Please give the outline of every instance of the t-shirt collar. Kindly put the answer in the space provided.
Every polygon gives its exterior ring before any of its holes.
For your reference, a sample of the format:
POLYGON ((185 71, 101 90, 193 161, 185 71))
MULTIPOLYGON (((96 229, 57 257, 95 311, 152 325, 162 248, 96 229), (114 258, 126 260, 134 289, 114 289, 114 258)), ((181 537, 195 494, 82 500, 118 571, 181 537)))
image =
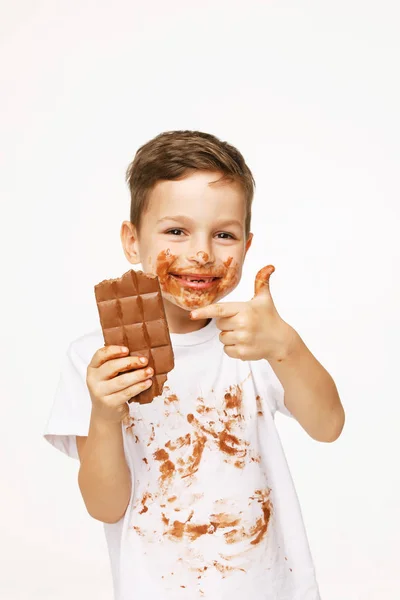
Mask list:
POLYGON ((210 340, 216 335, 218 330, 216 326, 216 322, 215 319, 211 319, 209 323, 205 326, 199 330, 187 333, 170 333, 171 342, 174 347, 184 346, 188 346, 200 344, 206 342, 210 340))

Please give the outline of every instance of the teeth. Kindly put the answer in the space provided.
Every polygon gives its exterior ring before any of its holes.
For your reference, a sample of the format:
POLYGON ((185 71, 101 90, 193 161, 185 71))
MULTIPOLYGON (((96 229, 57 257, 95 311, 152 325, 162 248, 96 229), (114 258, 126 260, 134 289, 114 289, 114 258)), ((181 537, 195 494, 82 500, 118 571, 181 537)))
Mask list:
POLYGON ((189 282, 193 282, 204 283, 213 281, 215 278, 200 279, 192 278, 182 275, 177 275, 177 277, 178 277, 189 282))

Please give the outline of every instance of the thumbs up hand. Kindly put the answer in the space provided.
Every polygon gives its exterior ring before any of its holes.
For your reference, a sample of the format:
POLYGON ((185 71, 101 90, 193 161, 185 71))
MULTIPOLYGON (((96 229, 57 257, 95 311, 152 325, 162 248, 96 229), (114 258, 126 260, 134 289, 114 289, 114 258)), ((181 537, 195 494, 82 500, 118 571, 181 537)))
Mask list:
POLYGON ((275 270, 274 266, 268 265, 258 272, 255 279, 255 295, 250 301, 244 302, 217 303, 192 311, 190 315, 192 319, 199 319, 216 318, 216 325, 221 331, 219 338, 224 345, 224 351, 228 356, 246 361, 263 359, 280 361, 288 354, 291 342, 295 334, 295 330, 282 319, 276 309, 271 295, 269 281, 272 274, 275 270))

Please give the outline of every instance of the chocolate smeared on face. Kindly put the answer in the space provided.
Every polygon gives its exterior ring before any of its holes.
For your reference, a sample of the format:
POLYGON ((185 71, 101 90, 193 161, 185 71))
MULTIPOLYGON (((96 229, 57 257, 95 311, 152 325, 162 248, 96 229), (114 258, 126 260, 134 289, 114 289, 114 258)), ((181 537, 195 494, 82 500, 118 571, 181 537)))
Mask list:
MULTIPOLYGON (((209 268, 207 271, 202 267, 185 267, 184 269, 178 264, 179 260, 178 256, 171 253, 169 249, 161 251, 157 256, 156 264, 154 269, 159 278, 160 286, 165 299, 187 310, 191 310, 205 306, 216 302, 235 288, 239 281, 240 273, 240 267, 238 263, 233 261, 233 257, 229 257, 218 267, 209 268), (210 278, 214 278, 212 285, 206 289, 196 289, 192 287, 185 287, 180 283, 179 278, 194 272, 199 274, 199 280, 203 274, 205 280, 210 278)), ((198 252, 198 256, 201 254, 204 261, 208 260, 208 254, 203 252, 198 252)))
POLYGON ((202 262, 207 263, 209 260, 209 256, 206 252, 200 251, 198 253, 197 251, 197 256, 202 262))

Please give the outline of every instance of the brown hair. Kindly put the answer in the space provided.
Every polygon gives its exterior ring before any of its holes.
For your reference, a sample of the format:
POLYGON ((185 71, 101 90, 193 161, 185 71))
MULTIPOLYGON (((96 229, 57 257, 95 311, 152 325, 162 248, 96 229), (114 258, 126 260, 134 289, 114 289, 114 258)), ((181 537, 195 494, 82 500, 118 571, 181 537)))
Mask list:
POLYGON ((148 204, 149 193, 158 180, 175 180, 184 176, 189 169, 210 170, 216 170, 223 173, 222 179, 230 179, 240 183, 245 194, 246 204, 246 213, 245 230, 247 238, 250 231, 251 213, 251 207, 254 193, 255 183, 252 173, 246 164, 242 155, 236 148, 212 135, 198 131, 180 130, 163 132, 139 148, 134 159, 126 171, 126 180, 130 188, 131 198, 130 221, 139 231, 142 216, 148 204))

